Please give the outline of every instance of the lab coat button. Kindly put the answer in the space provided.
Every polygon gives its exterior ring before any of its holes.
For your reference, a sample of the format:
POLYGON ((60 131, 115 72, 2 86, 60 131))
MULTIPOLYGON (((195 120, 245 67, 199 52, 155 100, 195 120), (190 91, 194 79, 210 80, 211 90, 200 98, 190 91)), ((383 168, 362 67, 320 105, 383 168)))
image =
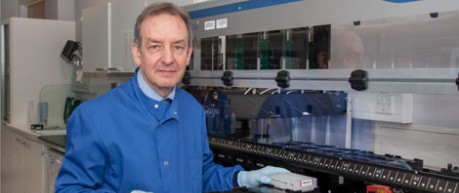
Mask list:
POLYGON ((168 165, 168 161, 164 161, 163 163, 166 167, 168 165))
POLYGON ((155 109, 158 109, 159 107, 158 103, 157 105, 156 103, 154 106, 155 109))
POLYGON ((177 115, 177 112, 175 110, 174 115, 177 115))

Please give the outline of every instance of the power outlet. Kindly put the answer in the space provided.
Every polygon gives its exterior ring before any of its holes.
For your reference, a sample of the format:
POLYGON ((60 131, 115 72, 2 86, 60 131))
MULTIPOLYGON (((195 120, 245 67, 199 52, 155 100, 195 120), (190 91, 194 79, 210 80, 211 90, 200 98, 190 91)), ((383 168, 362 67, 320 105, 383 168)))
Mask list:
POLYGON ((413 94, 388 93, 362 92, 355 92, 349 94, 350 102, 352 109, 352 118, 368 120, 389 122, 400 123, 413 123, 413 94))
POLYGON ((392 95, 390 94, 379 94, 376 98, 376 113, 385 114, 392 114, 392 95))

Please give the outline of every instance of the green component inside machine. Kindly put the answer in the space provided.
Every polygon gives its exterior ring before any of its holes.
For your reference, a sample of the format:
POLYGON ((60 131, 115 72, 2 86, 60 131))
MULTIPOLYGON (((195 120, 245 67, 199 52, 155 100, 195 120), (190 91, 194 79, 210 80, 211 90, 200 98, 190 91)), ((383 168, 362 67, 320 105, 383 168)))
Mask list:
POLYGON ((244 63, 244 51, 243 53, 244 47, 244 42, 242 38, 237 38, 237 52, 236 50, 237 56, 237 69, 243 69, 244 63))
POLYGON ((265 39, 260 41, 261 59, 261 69, 269 69, 269 40, 265 39))

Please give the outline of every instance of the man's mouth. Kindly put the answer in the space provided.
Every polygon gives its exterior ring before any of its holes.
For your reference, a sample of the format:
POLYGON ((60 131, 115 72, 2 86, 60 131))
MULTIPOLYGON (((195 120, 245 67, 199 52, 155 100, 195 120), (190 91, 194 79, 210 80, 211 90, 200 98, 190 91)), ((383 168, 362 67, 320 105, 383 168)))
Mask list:
POLYGON ((169 75, 173 74, 177 71, 173 70, 159 70, 158 72, 162 74, 169 75))

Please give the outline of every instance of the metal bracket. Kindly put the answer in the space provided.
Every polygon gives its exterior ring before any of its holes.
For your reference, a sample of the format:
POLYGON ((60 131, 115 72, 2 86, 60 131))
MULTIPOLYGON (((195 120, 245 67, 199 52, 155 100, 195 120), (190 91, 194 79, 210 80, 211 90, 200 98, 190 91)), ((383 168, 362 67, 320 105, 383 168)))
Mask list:
POLYGON ((291 80, 289 71, 283 70, 278 72, 276 78, 275 76, 275 81, 276 81, 278 86, 282 88, 286 88, 290 86, 290 80, 291 80))
POLYGON ((225 71, 223 74, 223 76, 221 78, 222 81, 225 86, 231 86, 233 85, 233 81, 234 77, 233 76, 233 72, 231 71, 225 71))
POLYGON ((368 74, 366 71, 362 70, 358 69, 360 70, 354 70, 348 80, 348 81, 350 84, 352 89, 359 91, 362 91, 367 89, 368 87, 368 74))

